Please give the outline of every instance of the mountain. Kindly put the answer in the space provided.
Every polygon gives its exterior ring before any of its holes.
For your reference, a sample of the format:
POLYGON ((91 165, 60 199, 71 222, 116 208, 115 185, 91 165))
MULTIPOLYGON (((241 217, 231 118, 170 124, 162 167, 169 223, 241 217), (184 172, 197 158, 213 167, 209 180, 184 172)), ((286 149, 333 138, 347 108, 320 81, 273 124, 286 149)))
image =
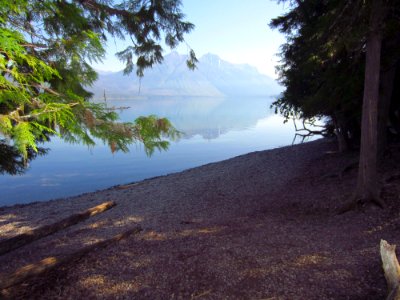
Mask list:
POLYGON ((107 99, 118 98, 131 98, 141 96, 191 96, 214 97, 239 96, 269 96, 279 94, 282 90, 275 80, 265 75, 259 73, 256 68, 245 64, 233 64, 221 59, 216 55, 212 54, 206 54, 200 58, 197 67, 194 71, 187 69, 186 62, 187 56, 173 52, 165 56, 163 63, 145 71, 143 78, 139 78, 133 73, 128 76, 124 76, 122 71, 118 72, 99 72, 99 78, 90 89, 94 94, 94 98, 104 98, 104 92, 107 99))

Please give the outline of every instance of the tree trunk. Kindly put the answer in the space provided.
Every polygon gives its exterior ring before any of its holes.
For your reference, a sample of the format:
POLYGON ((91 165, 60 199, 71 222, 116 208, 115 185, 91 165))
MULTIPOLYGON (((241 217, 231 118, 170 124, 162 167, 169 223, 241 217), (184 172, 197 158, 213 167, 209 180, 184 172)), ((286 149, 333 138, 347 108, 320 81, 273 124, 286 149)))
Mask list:
POLYGON ((392 96, 394 80, 396 71, 396 64, 381 72, 380 89, 380 98, 378 106, 378 157, 381 157, 383 153, 386 148, 387 142, 387 127, 389 115, 389 110, 392 96))
POLYGON ((339 151, 341 153, 346 152, 348 149, 348 145, 343 132, 343 128, 341 127, 339 127, 336 132, 337 137, 338 141, 339 151))
POLYGON ((379 93, 380 71, 380 62, 382 38, 381 28, 380 27, 384 12, 383 5, 383 1, 379 0, 372 1, 370 20, 370 29, 366 43, 366 60, 365 73, 364 90, 362 111, 361 140, 360 155, 358 177, 356 192, 355 196, 357 201, 362 203, 371 201, 381 206, 384 205, 379 195, 377 172, 378 136, 378 105, 379 93))
POLYGON ((349 148, 348 142, 346 138, 346 134, 345 126, 343 126, 343 122, 341 117, 339 117, 339 113, 336 113, 332 118, 335 128, 335 133, 337 138, 339 151, 341 153, 346 152, 349 148))

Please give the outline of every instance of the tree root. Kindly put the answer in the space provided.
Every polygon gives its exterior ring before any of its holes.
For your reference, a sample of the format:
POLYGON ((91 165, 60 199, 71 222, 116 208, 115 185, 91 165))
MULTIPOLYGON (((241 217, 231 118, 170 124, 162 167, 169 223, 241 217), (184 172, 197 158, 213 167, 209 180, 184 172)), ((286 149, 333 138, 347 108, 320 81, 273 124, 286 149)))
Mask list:
POLYGON ((365 207, 368 204, 372 204, 382 209, 386 208, 386 204, 382 198, 380 197, 368 199, 365 199, 353 196, 352 199, 340 208, 339 208, 337 213, 338 215, 342 214, 361 208, 365 207))
POLYGON ((344 177, 345 173, 346 173, 354 169, 357 169, 359 164, 359 163, 358 159, 357 161, 352 162, 347 165, 340 171, 339 175, 338 175, 341 180, 344 177))
POLYGON ((340 178, 338 179, 342 180, 345 174, 350 171, 358 168, 358 161, 355 161, 348 164, 344 167, 339 170, 340 171, 335 171, 322 176, 323 179, 336 178, 340 178))

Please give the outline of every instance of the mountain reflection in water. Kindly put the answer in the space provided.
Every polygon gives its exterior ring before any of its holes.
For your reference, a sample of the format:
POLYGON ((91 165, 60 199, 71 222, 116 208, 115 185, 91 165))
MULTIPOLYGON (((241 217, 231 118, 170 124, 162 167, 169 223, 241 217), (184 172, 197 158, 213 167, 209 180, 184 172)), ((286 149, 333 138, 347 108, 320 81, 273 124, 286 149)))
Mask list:
POLYGON ((30 167, 24 175, 16 176, 6 175, 0 176, 0 188, 2 192, 0 199, 0 206, 46 200, 89 192, 119 184, 129 183, 151 177, 163 175, 208 163, 226 159, 249 152, 274 148, 291 144, 294 134, 294 129, 291 123, 283 124, 283 118, 274 114, 270 108, 273 98, 168 98, 159 97, 130 100, 117 100, 107 101, 108 107, 126 107, 119 111, 122 121, 132 121, 139 116, 154 114, 161 117, 167 117, 183 135, 179 140, 171 143, 168 151, 155 153, 152 157, 147 157, 139 144, 130 146, 130 153, 111 153, 107 146, 102 144, 90 149, 84 146, 67 144, 56 138, 43 146, 51 149, 47 155, 31 162, 30 167))
POLYGON ((261 119, 273 114, 270 108, 272 99, 264 98, 250 98, 246 99, 238 98, 205 98, 201 97, 181 98, 160 98, 155 98, 136 100, 132 103, 128 104, 126 100, 124 101, 116 100, 107 102, 110 107, 111 104, 117 107, 127 107, 124 105, 129 105, 129 108, 122 110, 120 114, 121 119, 125 121, 130 121, 139 116, 144 115, 155 114, 159 116, 166 116, 174 125, 178 130, 184 133, 182 137, 188 139, 196 135, 200 135, 205 139, 216 139, 222 134, 234 130, 241 130, 253 127, 261 119))

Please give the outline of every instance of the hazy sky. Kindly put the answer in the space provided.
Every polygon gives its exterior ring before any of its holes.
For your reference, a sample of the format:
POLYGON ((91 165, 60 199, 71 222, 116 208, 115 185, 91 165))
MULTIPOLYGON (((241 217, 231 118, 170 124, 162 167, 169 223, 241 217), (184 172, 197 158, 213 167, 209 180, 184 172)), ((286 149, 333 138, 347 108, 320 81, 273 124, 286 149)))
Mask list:
MULTIPOLYGON (((271 30, 268 25, 271 19, 283 13, 287 7, 273 0, 184 0, 182 10, 186 15, 186 20, 192 23, 196 26, 194 30, 185 36, 186 42, 195 52, 198 58, 207 53, 217 54, 223 59, 233 63, 247 63, 257 67, 259 71, 272 77, 276 77, 274 67, 278 59, 275 55, 284 41, 284 37, 276 30, 271 30)), ((115 58, 114 53, 122 48, 110 40, 107 58, 102 65, 95 65, 95 69, 116 71, 122 69, 123 65, 115 58)), ((175 49, 182 54, 186 54, 188 48, 185 44, 175 49)))

